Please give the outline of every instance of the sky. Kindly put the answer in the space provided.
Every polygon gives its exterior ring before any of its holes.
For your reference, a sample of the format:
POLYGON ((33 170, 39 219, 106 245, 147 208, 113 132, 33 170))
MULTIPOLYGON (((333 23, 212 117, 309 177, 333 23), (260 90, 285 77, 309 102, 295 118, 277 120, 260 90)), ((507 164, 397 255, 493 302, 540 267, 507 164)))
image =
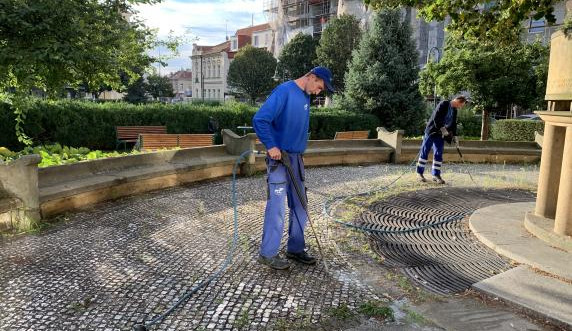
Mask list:
MULTIPOLYGON (((169 31, 173 31, 175 35, 184 36, 187 42, 180 47, 178 56, 167 61, 169 66, 160 68, 160 74, 164 75, 182 69, 191 69, 190 57, 192 50, 192 42, 202 45, 214 45, 224 42, 226 35, 232 36, 237 29, 251 26, 252 22, 256 25, 265 23, 267 21, 263 13, 263 0, 213 0, 209 1, 193 0, 163 0, 163 2, 153 5, 139 5, 134 8, 138 11, 137 16, 145 21, 148 27, 158 29, 159 38, 164 39, 169 35, 169 31)), ((150 52, 153 55, 162 55, 166 54, 166 49, 156 49, 150 52)), ((160 66, 155 64, 156 69, 160 66)))

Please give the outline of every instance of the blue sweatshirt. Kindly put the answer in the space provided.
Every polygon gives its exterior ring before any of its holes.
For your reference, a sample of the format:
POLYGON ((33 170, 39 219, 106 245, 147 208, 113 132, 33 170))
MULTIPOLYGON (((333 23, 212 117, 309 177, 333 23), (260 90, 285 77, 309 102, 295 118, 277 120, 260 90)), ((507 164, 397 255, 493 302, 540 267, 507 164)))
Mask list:
POLYGON ((310 96, 303 91, 294 81, 288 81, 276 87, 266 101, 253 117, 253 127, 258 137, 268 150, 274 147, 284 150, 291 153, 304 153, 307 143, 307 134, 309 127, 310 101, 310 96))

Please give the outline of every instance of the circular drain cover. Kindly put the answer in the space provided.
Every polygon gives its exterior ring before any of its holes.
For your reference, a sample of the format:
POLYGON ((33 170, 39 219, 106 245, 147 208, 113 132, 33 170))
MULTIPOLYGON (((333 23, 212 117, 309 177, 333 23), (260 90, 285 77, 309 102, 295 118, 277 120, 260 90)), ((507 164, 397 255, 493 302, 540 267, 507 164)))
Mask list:
POLYGON ((386 231, 412 229, 433 224, 437 225, 403 233, 370 233, 370 242, 375 252, 384 257, 386 265, 400 269, 413 281, 429 291, 440 294, 450 294, 464 291, 475 283, 511 268, 509 261, 501 257, 480 242, 469 230, 467 217, 449 222, 445 221, 487 206, 502 203, 532 201, 536 198, 532 192, 521 190, 490 190, 467 188, 454 188, 450 187, 403 193, 371 204, 366 212, 360 214, 357 225, 386 231))

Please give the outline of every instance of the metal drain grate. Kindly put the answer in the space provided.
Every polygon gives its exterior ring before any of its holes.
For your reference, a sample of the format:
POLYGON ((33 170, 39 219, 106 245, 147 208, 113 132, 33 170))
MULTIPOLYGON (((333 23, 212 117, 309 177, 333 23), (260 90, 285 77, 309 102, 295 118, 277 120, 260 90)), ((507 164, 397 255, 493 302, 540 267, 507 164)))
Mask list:
MULTIPOLYGON (((371 245, 376 252, 385 258, 386 265, 402 269, 409 278, 429 291, 440 294, 450 294, 463 291, 475 283, 511 268, 509 262, 479 242, 471 233, 468 227, 468 217, 459 220, 445 223, 420 230, 405 233, 389 234, 380 233, 370 234, 371 245)), ((531 201, 535 198, 531 192, 522 190, 491 190, 460 188, 443 188, 404 193, 370 205, 369 210, 361 214, 357 223, 362 226, 383 230, 400 230, 416 228, 430 224, 434 224, 486 206, 501 203, 531 201)))

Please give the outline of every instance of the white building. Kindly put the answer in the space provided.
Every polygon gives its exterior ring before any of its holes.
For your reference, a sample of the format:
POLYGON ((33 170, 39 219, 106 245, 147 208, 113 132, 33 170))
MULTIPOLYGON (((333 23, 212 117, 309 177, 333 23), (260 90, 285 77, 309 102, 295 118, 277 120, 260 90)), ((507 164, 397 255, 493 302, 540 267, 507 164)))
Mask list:
POLYGON ((175 100, 185 100, 192 96, 192 72, 189 70, 181 70, 176 72, 169 75, 169 78, 173 87, 174 97, 175 100))
POLYGON ((194 43, 191 58, 193 75, 192 84, 192 100, 217 101, 224 101, 228 92, 227 81, 228 70, 230 63, 239 49, 248 44, 252 44, 256 47, 265 48, 270 51, 273 47, 272 44, 272 31, 267 23, 237 30, 234 36, 230 37, 229 40, 214 46, 201 46, 194 43))

